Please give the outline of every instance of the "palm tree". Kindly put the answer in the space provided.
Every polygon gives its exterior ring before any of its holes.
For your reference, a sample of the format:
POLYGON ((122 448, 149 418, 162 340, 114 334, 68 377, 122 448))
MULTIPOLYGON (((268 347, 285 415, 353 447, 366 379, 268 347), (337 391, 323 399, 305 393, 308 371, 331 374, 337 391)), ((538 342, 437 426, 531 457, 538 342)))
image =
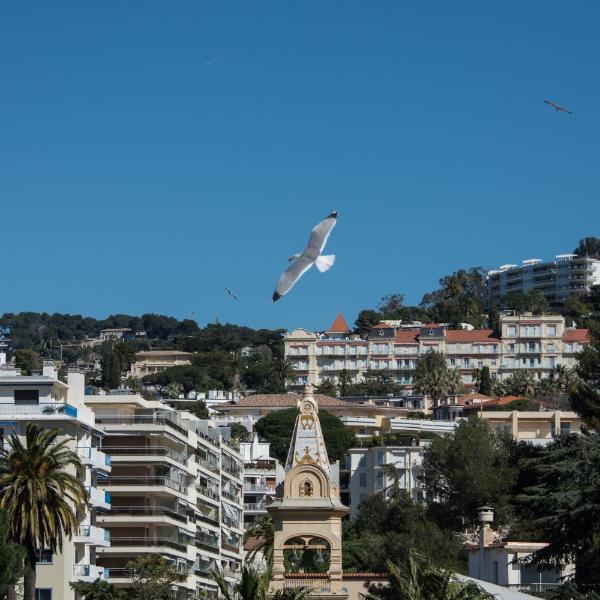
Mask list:
POLYGON ((387 566, 390 573, 391 588, 381 588, 368 596, 369 600, 392 597, 396 600, 493 600, 493 597, 472 581, 461 582, 453 572, 444 569, 431 564, 429 560, 411 550, 408 557, 408 564, 401 569, 388 560, 387 566), (392 592, 391 597, 388 592, 392 592))
POLYGON ((459 369, 454 368, 448 372, 448 391, 452 394, 456 394, 460 392, 463 387, 462 375, 459 369))
MULTIPOLYGON (((213 571, 212 575, 218 586, 224 599, 227 600, 269 600, 270 572, 263 573, 251 567, 246 566, 242 568, 240 580, 236 583, 231 585, 225 580, 222 574, 217 571, 213 571)), ((308 600, 311 591, 305 587, 299 587, 297 588, 285 589, 279 590, 272 596, 273 600, 308 600)))
POLYGON ((271 370, 273 374, 283 388, 286 388, 289 381, 293 380, 296 376, 296 370, 292 362, 288 359, 284 357, 278 357, 273 360, 271 370))
POLYGON ((71 538, 78 526, 76 509, 86 503, 87 497, 83 484, 66 470, 81 466, 78 455, 68 448, 69 439, 57 442, 60 431, 56 429, 42 429, 34 423, 27 424, 24 446, 16 434, 10 436, 8 442, 10 450, 0 449, 0 508, 8 513, 11 539, 26 549, 26 559, 24 579, 24 600, 34 600, 37 556, 40 549, 49 549, 53 554, 62 548, 63 537, 71 538))

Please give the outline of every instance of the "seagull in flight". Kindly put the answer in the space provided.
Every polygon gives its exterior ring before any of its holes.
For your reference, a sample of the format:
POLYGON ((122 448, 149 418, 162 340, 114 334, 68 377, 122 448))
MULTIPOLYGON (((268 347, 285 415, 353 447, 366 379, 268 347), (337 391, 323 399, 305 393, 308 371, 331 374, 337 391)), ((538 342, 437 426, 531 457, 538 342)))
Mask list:
POLYGON ((557 111, 561 111, 569 114, 572 115, 573 113, 565 108, 551 101, 546 99, 544 102, 552 107, 557 111))
POLYGON ((236 300, 237 302, 238 298, 230 289, 226 288, 224 288, 227 294, 235 300, 236 300))
POLYGON ((281 275, 272 298, 272 302, 277 302, 282 296, 289 292, 302 275, 314 264, 320 272, 324 272, 333 266, 335 259, 335 255, 321 255, 330 234, 337 221, 338 216, 338 212, 334 211, 312 229, 308 244, 302 253, 295 254, 288 259, 293 264, 281 275))

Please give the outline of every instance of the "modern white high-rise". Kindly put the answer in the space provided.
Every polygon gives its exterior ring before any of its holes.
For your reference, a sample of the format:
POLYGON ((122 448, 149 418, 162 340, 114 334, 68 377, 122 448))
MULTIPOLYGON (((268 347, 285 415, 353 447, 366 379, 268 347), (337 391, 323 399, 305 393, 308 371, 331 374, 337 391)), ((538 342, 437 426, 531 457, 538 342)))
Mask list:
POLYGON ((506 264, 487 273, 485 291, 485 302, 486 308, 501 305, 503 298, 512 293, 526 293, 534 289, 541 290, 552 307, 559 308, 569 296, 589 291, 592 286, 600 284, 600 260, 588 257, 584 257, 573 254, 562 254, 556 256, 554 261, 543 261, 537 258, 522 261, 522 265, 506 264))
POLYGON ((174 589, 174 598, 217 597, 217 587, 211 576, 212 569, 218 569, 232 579, 236 578, 242 564, 243 518, 243 463, 240 453, 208 422, 155 400, 146 400, 137 394, 85 396, 86 405, 93 409, 98 425, 105 434, 104 448, 112 456, 113 472, 98 485, 112 497, 111 511, 102 517, 102 524, 111 531, 112 545, 100 551, 100 562, 107 571, 108 582, 127 588, 132 579, 128 563, 141 555, 157 554, 170 560, 188 578, 174 589))
POLYGON ((10 366, 4 365, 0 368, 0 444, 8 447, 8 437, 14 433, 23 438, 28 423, 34 423, 43 428, 58 428, 63 434, 59 439, 69 438, 69 447, 81 458, 81 467, 71 473, 83 481, 89 496, 89 504, 87 508, 78 512, 79 526, 77 533, 71 540, 66 540, 60 553, 53 555, 41 548, 37 567, 37 580, 36 599, 41 600, 74 600, 74 594, 68 583, 78 580, 91 582, 98 578, 107 578, 107 572, 98 562, 99 551, 110 547, 110 532, 102 525, 103 517, 111 507, 110 495, 99 483, 111 474, 111 457, 102 450, 103 431, 96 425, 93 411, 83 403, 84 385, 84 375, 77 372, 69 372, 67 383, 58 380, 53 365, 47 364, 41 375, 23 376, 10 366))

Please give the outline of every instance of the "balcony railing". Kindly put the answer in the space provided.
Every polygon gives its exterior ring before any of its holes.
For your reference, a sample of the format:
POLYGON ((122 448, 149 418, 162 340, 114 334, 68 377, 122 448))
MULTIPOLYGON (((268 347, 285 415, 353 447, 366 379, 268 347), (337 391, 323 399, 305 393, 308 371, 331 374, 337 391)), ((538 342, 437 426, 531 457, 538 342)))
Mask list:
POLYGON ((187 542, 173 537, 112 537, 111 542, 111 547, 121 547, 125 546, 132 547, 138 546, 143 547, 157 547, 164 546, 185 551, 187 547, 187 542))
POLYGON ((78 537, 91 538, 101 538, 108 543, 110 540, 110 532, 109 530, 90 525, 81 525, 78 529, 78 537))
POLYGON ((110 486, 142 486, 155 487, 164 486, 184 494, 186 491, 186 486, 167 477, 161 476, 111 476, 102 479, 99 483, 110 486))
POLYGON ((199 458, 198 459, 198 464, 206 468, 212 472, 216 473, 220 473, 220 468, 218 464, 215 464, 203 459, 199 458))
POLYGON ((266 512, 266 506, 268 506, 264 503, 245 503, 244 506, 244 510, 250 512, 266 512))
POLYGON ((222 490, 222 496, 233 502, 239 503, 240 497, 239 491, 237 494, 224 490, 222 490))
POLYGON ((165 416, 161 415, 135 415, 127 416, 123 415, 107 416, 100 416, 96 415, 96 423, 103 425, 164 425, 186 436, 188 435, 188 431, 184 427, 165 416))
POLYGON ((307 588, 314 592, 325 594, 331 593, 331 584, 329 578, 321 577, 309 578, 305 576, 295 577, 290 577, 290 574, 285 574, 284 587, 286 589, 292 589, 302 587, 307 588))
POLYGON ((118 506, 112 505, 110 514, 115 516, 126 515, 134 517, 149 516, 166 516, 183 522, 187 521, 187 515, 185 511, 178 508, 166 506, 155 506, 151 507, 143 506, 118 506))
POLYGON ((116 447, 104 447, 103 450, 114 456, 165 456, 174 460, 182 464, 186 464, 187 458, 186 454, 178 452, 169 447, 155 446, 123 447, 118 446, 116 447))
POLYGON ((106 579, 108 576, 108 569, 103 568, 95 565, 85 564, 77 564, 73 566, 73 573, 74 577, 85 577, 96 576, 102 579, 106 579))
POLYGON ((202 495, 206 497, 210 498, 214 500, 219 500, 220 498, 218 492, 216 492, 210 489, 203 486, 197 486, 197 491, 202 495))
POLYGON ((244 492, 275 492, 276 488, 276 485, 258 484, 250 484, 244 486, 244 492))
POLYGON ((195 540, 195 546, 214 552, 219 552, 219 541, 217 537, 213 537, 208 535, 197 534, 195 540))
POLYGON ((77 409, 67 403, 55 402, 53 403, 23 404, 5 403, 0 403, 0 414, 7 415, 63 415, 74 418, 77 418, 77 409))

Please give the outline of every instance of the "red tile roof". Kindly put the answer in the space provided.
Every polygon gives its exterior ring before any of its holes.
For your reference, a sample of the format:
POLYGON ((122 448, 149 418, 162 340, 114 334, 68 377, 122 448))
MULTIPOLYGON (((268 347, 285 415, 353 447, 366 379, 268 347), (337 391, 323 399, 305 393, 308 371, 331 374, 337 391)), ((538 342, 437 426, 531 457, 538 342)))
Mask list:
POLYGON ((478 392, 473 392, 466 394, 462 395, 457 398, 457 403, 460 405, 481 404, 485 404, 494 400, 493 398, 478 392))
POLYGON ((581 328, 582 329, 566 329, 563 335, 563 340, 567 342, 574 342, 578 341, 583 342, 589 341, 589 330, 581 328))
MULTIPOLYGON (((303 397, 298 394, 255 394, 241 398, 235 405, 224 406, 223 408, 242 408, 246 407, 250 408, 261 407, 296 407, 298 400, 303 397)), ((317 400, 319 407, 336 407, 351 406, 351 404, 339 399, 322 394, 314 394, 314 398, 317 400)))
POLYGON ((348 333, 351 331, 342 313, 338 313, 334 321, 330 327, 327 331, 334 333, 348 333))
POLYGON ((480 330, 447 330, 446 335, 447 342, 490 342, 499 343, 500 339, 494 331, 490 329, 484 329, 480 330))
POLYGON ((417 343, 420 330, 418 329, 397 329, 395 335, 395 342, 413 343, 417 343))
POLYGON ((390 325, 384 322, 380 322, 372 327, 371 329, 392 329, 394 328, 390 325))

